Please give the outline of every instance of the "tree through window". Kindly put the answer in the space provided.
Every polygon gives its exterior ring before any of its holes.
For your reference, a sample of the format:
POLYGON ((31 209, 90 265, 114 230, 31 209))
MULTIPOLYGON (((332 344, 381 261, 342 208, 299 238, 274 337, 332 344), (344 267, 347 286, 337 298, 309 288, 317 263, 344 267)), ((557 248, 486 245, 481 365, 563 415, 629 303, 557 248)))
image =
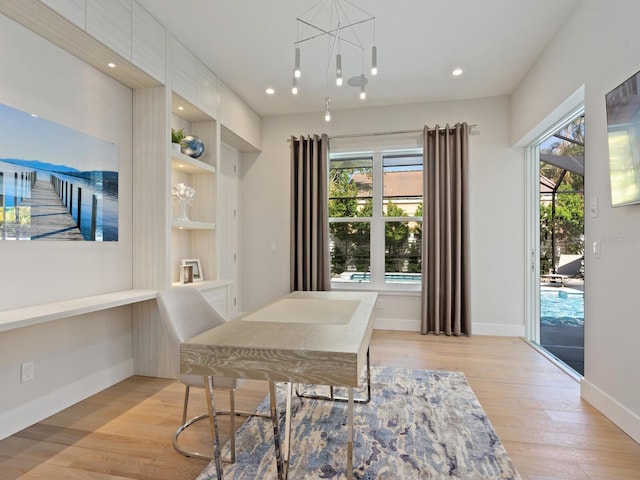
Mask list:
POLYGON ((342 285, 358 283, 379 287, 413 288, 421 283, 422 249, 422 223, 423 201, 422 182, 423 164, 422 153, 418 151, 405 152, 375 152, 365 155, 333 155, 330 160, 329 198, 330 248, 332 282, 342 285))

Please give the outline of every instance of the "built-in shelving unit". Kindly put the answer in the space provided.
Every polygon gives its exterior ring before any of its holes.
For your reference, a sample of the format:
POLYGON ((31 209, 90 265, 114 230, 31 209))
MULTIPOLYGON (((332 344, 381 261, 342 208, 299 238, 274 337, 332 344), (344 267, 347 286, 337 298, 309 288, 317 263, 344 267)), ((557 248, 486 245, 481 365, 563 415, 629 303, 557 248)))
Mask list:
POLYGON ((171 168, 177 171, 182 171, 191 174, 214 174, 216 170, 214 166, 176 151, 172 149, 171 154, 171 168))
POLYGON ((182 183, 195 188, 196 194, 187 212, 189 221, 179 220, 181 209, 179 203, 173 199, 171 207, 171 254, 170 277, 172 283, 179 281, 179 266, 183 259, 200 259, 204 279, 217 279, 216 243, 217 193, 217 184, 216 167, 219 156, 219 128, 216 119, 174 92, 171 96, 171 109, 170 128, 183 129, 186 135, 192 135, 200 138, 204 145, 204 152, 199 158, 193 158, 169 148, 171 186, 182 183))
POLYGON ((215 230, 215 223, 214 223, 187 221, 173 220, 172 223, 172 228, 180 230, 215 230))
MULTIPOLYGON (((87 299, 89 309, 101 309, 122 304, 132 304, 135 368, 137 374, 165 376, 170 375, 170 364, 163 348, 164 334, 155 303, 151 301, 155 292, 178 284, 181 259, 200 259, 205 281, 189 286, 200 289, 224 315, 229 311, 229 282, 219 276, 219 256, 232 253, 219 251, 217 237, 225 228, 225 216, 219 214, 221 208, 218 201, 220 145, 224 142, 242 151, 259 152, 261 136, 260 118, 204 64, 135 0, 1 0, 0 13, 4 14, 132 89, 133 95, 133 191, 132 290, 120 294, 114 303, 109 296, 87 299), (198 136, 206 146, 202 157, 192 158, 171 149, 170 128, 184 128, 186 134, 198 136), (189 221, 177 220, 179 206, 171 199, 171 187, 179 181, 192 186, 197 192, 188 212, 189 221), (113 61, 118 68, 107 67, 113 61)), ((75 305, 84 304, 82 298, 76 303, 44 306, 39 310, 21 312, 23 325, 81 313, 75 305)), ((8 320, 7 328, 19 325, 8 320)))

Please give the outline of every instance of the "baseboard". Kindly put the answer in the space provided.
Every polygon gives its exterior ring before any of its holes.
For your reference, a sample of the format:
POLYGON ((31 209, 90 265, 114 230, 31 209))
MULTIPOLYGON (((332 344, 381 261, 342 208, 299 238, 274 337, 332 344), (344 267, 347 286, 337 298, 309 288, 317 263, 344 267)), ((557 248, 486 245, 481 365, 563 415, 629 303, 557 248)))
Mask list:
POLYGON ((373 328, 380 330, 386 330, 409 331, 420 332, 420 321, 412 319, 401 319, 385 318, 381 318, 375 317, 373 328))
POLYGON ((95 373, 76 382, 44 395, 11 410, 0 413, 0 440, 10 436, 50 416, 133 375, 135 362, 131 359, 95 373))
MULTIPOLYGON (((472 334, 476 335, 495 336, 523 337, 525 333, 524 326, 520 325, 490 324, 478 324, 474 323, 472 326, 472 334)), ((374 318, 374 329, 383 330, 411 331, 420 332, 420 321, 413 319, 374 318)))
POLYGON ((472 335, 495 336, 518 337, 525 337, 525 326, 523 325, 497 324, 485 323, 472 323, 472 335))
POLYGON ((608 418, 632 438, 635 442, 640 443, 640 417, 634 413, 587 380, 583 379, 581 383, 581 396, 608 418))

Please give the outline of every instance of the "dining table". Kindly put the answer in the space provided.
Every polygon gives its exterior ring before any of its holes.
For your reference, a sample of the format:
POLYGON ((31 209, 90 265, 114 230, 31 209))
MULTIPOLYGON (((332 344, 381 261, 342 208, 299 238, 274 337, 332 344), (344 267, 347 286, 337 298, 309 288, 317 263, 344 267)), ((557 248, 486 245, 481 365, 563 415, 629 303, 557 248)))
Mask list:
POLYGON ((264 306, 186 340, 181 344, 180 353, 181 373, 202 375, 205 380, 215 436, 213 443, 217 479, 222 480, 223 470, 221 461, 213 390, 216 376, 269 381, 270 412, 273 424, 275 457, 278 479, 287 479, 290 451, 292 384, 327 385, 333 387, 347 387, 347 399, 346 478, 353 479, 353 423, 354 389, 362 386, 363 369, 368 366, 370 340, 372 332, 377 293, 357 291, 294 291, 264 306), (280 429, 276 391, 276 382, 284 382, 286 394, 284 436, 280 429))

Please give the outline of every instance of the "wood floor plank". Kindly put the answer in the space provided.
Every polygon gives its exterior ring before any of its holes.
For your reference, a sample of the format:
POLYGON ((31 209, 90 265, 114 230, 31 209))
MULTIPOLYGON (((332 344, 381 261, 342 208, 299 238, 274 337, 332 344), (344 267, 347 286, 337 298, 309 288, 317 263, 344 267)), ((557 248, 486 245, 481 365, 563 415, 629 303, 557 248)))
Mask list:
POLYGON ((5 480, 100 480, 128 480, 133 477, 127 476, 121 476, 98 472, 90 472, 51 464, 39 465, 32 468, 27 471, 23 471, 20 466, 20 462, 15 459, 12 459, 2 464, 2 479, 5 480))
MULTIPOLYGON (((404 332, 374 331, 371 345, 371 364, 437 370, 456 370, 464 373, 518 470, 524 480, 640 480, 640 446, 580 397, 580 388, 577 382, 520 339, 500 337, 446 337, 404 332)), ((184 457, 173 450, 170 439, 181 420, 184 386, 173 380, 134 376, 0 442, 0 471, 2 480, 78 479, 101 480, 193 480, 208 461, 184 457)), ((269 389, 265 382, 247 381, 238 390, 236 400, 238 409, 253 410, 269 389)), ((186 447, 211 451, 208 423, 204 420, 180 438, 186 447)), ((190 416, 203 412, 205 408, 203 389, 192 389, 190 416)), ((220 417, 220 435, 223 442, 228 439, 228 418, 220 417)), ((216 397, 217 406, 224 408, 228 405, 227 395, 221 391, 216 397)))
POLYGON ((17 436, 37 442, 43 442, 71 446, 81 446, 89 449, 102 450, 119 453, 128 453, 135 450, 136 456, 151 459, 155 458, 158 450, 165 445, 165 440, 156 438, 151 440, 124 435, 105 434, 98 431, 93 432, 72 428, 57 427, 40 423, 18 433, 17 436))

